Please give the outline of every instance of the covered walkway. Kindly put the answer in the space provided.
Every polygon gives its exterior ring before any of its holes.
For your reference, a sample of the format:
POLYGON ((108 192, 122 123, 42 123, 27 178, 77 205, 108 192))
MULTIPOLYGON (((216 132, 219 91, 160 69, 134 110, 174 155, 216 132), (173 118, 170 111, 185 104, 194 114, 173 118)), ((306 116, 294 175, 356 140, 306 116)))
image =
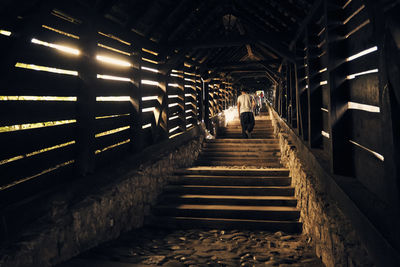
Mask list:
MULTIPOLYGON (((178 238, 179 246, 190 246, 192 256, 203 249, 192 247, 198 234, 211 243, 227 240, 218 250, 235 254, 229 264, 304 264, 303 260, 328 266, 398 266, 400 246, 400 118, 400 39, 399 0, 261 0, 257 1, 227 0, 79 0, 61 1, 39 0, 7 0, 0 3, 0 47, 3 52, 0 71, 0 266, 55 266, 89 250, 102 251, 105 242, 126 242, 123 235, 135 236, 143 226, 156 228, 162 239, 150 242, 152 246, 178 238), (242 88, 261 98, 264 113, 259 116, 251 139, 242 139, 237 118, 236 101, 242 88), (244 241, 228 252, 228 248, 236 234, 244 241), (281 249, 279 258, 272 255, 273 243, 281 249), (264 249, 269 253, 255 260, 256 254, 264 249)), ((170 252, 158 255, 147 252, 145 261, 151 256, 166 256, 158 264, 167 264, 171 259, 187 265, 197 265, 191 257, 188 263, 170 252)), ((206 257, 205 263, 218 265, 219 258, 206 257)), ((152 235, 151 230, 143 230, 143 237, 152 235)))

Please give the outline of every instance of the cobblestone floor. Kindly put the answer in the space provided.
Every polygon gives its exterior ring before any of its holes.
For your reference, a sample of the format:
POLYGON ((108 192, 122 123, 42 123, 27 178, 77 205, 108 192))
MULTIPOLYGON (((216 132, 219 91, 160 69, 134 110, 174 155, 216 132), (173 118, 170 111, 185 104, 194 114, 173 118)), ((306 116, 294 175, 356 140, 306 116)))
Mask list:
POLYGON ((184 266, 196 267, 207 266, 313 266, 324 266, 316 256, 313 249, 306 238, 301 235, 288 235, 281 232, 271 233, 260 231, 216 230, 164 230, 145 228, 124 234, 118 239, 95 248, 58 267, 93 266, 101 267, 106 266, 114 267, 159 266, 177 267, 184 266))

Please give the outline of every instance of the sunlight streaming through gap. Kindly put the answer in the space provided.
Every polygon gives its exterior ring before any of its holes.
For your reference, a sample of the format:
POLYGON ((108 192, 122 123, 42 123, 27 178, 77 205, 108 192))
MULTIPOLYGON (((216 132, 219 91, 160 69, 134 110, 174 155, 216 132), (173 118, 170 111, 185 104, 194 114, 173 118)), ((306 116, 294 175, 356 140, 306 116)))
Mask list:
POLYGON ((33 38, 31 40, 32 43, 48 47, 61 51, 67 53, 75 55, 80 55, 80 50, 66 46, 61 45, 52 43, 50 43, 33 38))

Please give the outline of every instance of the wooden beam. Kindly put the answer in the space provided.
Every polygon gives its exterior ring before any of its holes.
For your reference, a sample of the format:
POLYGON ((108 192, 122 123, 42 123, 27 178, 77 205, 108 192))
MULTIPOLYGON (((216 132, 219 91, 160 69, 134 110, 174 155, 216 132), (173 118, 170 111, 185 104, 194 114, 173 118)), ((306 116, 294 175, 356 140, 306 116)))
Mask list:
POLYGON ((262 60, 250 61, 246 61, 232 62, 234 61, 228 62, 217 62, 212 64, 208 64, 207 67, 212 68, 229 68, 242 67, 254 65, 260 65, 258 64, 264 65, 268 65, 277 64, 281 62, 278 60, 272 59, 274 60, 262 60))
POLYGON ((307 26, 310 22, 312 18, 315 14, 323 2, 323 0, 315 0, 312 8, 310 12, 307 16, 303 21, 299 27, 296 33, 289 46, 289 50, 291 50, 292 51, 294 46, 298 39, 306 28, 307 26))

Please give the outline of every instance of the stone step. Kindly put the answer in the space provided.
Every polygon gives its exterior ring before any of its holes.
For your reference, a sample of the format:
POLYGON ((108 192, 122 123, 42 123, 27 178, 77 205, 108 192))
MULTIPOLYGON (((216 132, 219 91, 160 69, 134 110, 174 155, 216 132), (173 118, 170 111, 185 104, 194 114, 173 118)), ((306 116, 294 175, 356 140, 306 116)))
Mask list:
POLYGON ((216 195, 233 195, 244 196, 248 195, 257 196, 294 196, 294 188, 290 186, 225 186, 203 185, 167 185, 165 188, 165 192, 169 194, 173 193, 186 194, 193 194, 216 195))
POLYGON ((299 210, 294 207, 280 206, 253 206, 231 205, 197 205, 184 204, 180 205, 160 205, 154 208, 154 214, 161 216, 197 217, 216 218, 242 219, 259 220, 275 220, 273 221, 295 220, 299 219, 300 214, 299 210))
MULTIPOLYGON (((222 131, 226 131, 228 132, 241 130, 239 131, 243 130, 242 129, 240 125, 236 125, 238 126, 230 126, 221 128, 222 131)), ((275 129, 271 126, 256 126, 252 129, 259 131, 269 131, 273 132, 274 130, 275 129)))
POLYGON ((201 157, 248 157, 261 158, 265 158, 267 159, 272 158, 276 159, 276 157, 280 157, 280 151, 278 150, 266 152, 259 151, 253 152, 255 151, 242 151, 236 152, 238 151, 232 151, 208 150, 204 150, 200 153, 201 157))
POLYGON ((248 196, 226 195, 215 195, 177 194, 164 194, 159 197, 159 203, 166 203, 173 204, 171 203, 187 204, 228 205, 269 206, 285 206, 296 207, 297 201, 294 197, 282 196, 248 196))
POLYGON ((234 139, 210 139, 206 140, 206 145, 211 144, 229 144, 231 143, 236 145, 240 144, 255 145, 263 145, 274 144, 279 145, 279 139, 274 138, 272 139, 254 139, 256 138, 250 139, 236 139, 232 138, 234 139))
POLYGON ((267 147, 254 147, 242 146, 235 148, 235 146, 231 146, 223 147, 224 146, 218 147, 213 146, 211 147, 203 147, 202 152, 212 153, 214 152, 219 153, 217 152, 224 153, 224 152, 231 153, 229 152, 245 153, 249 152, 250 153, 270 153, 275 154, 280 157, 280 152, 279 148, 271 146, 267 147))
POLYGON ((201 166, 251 166, 255 167, 274 168, 278 168, 283 166, 278 162, 263 162, 243 159, 241 160, 219 160, 221 161, 215 160, 197 160, 194 165, 201 166))
POLYGON ((183 175, 179 176, 179 180, 170 183, 172 184, 191 185, 236 185, 259 186, 287 186, 291 185, 291 177, 267 176, 221 176, 211 175, 207 176, 203 175, 183 175))
POLYGON ((210 167, 212 168, 200 167, 194 167, 190 168, 182 169, 177 169, 175 172, 176 175, 217 175, 222 176, 220 175, 235 176, 277 176, 281 177, 285 176, 289 176, 289 170, 285 168, 265 169, 238 169, 220 168, 216 168, 210 167))
POLYGON ((235 229, 258 230, 262 230, 274 232, 277 231, 283 231, 286 233, 300 233, 302 229, 302 223, 295 221, 282 221, 260 220, 256 220, 217 218, 209 218, 187 217, 176 217, 168 216, 163 217, 159 216, 161 217, 152 218, 148 224, 159 228, 176 229, 193 229, 197 228, 218 229, 235 229))
MULTIPOLYGON (((218 135, 218 138, 223 139, 227 138, 228 139, 236 139, 234 138, 241 139, 249 140, 243 136, 242 133, 229 133, 227 134, 222 134, 218 135)), ((264 134, 251 133, 251 137, 250 139, 254 138, 258 139, 263 138, 267 139, 271 139, 276 138, 272 135, 264 134)))

